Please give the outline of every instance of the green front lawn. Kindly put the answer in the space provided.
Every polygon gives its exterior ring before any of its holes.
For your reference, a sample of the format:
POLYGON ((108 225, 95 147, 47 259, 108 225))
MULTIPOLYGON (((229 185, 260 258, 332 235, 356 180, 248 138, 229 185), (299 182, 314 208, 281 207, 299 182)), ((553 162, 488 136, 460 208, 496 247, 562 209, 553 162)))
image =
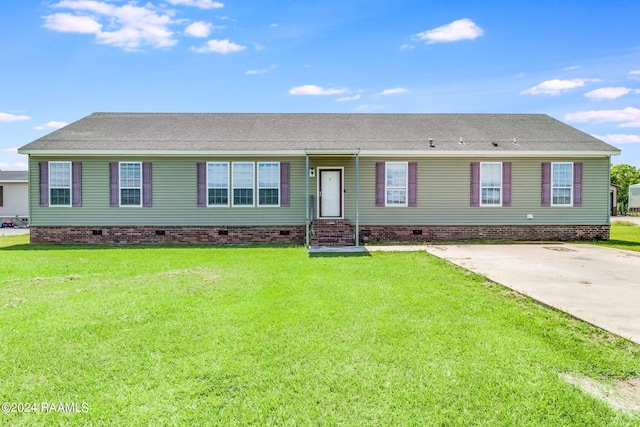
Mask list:
POLYGON ((596 242, 598 245, 610 247, 635 251, 640 251, 640 226, 636 225, 635 223, 626 221, 628 222, 613 222, 610 229, 610 240, 606 241, 596 242))
POLYGON ((105 247, 26 245, 26 237, 0 238, 0 392, 2 402, 78 403, 81 413, 0 413, 0 425, 272 425, 276 426, 327 425, 478 425, 559 426, 632 425, 639 416, 617 411, 560 378, 563 373, 605 381, 640 376, 640 347, 550 309, 425 253, 377 253, 364 257, 309 257, 304 248, 222 248, 198 246, 171 246, 105 247))

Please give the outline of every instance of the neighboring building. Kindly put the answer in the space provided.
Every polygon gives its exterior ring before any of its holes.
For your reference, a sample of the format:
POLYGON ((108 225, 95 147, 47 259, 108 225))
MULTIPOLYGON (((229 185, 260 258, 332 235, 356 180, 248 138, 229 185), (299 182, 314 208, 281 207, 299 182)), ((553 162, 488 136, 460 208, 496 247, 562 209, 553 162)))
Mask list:
POLYGON ((611 184, 610 187, 610 215, 613 216, 617 216, 618 208, 617 210, 618 202, 618 191, 619 187, 616 185, 611 184))
POLYGON ((20 148, 18 152, 29 155, 32 242, 136 243, 141 242, 285 242, 340 245, 369 241, 426 241, 480 239, 521 240, 607 239, 609 235, 609 158, 620 150, 546 115, 532 114, 223 114, 95 113, 20 148))
POLYGON ((628 202, 629 208, 629 212, 640 212, 640 182, 629 186, 628 190, 629 190, 628 202))
POLYGON ((15 223, 15 225, 22 225, 27 223, 27 218, 29 214, 28 195, 28 171, 0 171, 0 223, 7 222, 15 223))

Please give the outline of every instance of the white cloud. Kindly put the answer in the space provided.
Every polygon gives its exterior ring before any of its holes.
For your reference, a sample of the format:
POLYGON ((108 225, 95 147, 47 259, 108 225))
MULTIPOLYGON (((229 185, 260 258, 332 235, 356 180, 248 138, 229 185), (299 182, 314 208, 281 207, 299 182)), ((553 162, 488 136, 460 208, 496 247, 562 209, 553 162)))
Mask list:
POLYGON ((38 126, 35 127, 36 130, 56 130, 68 125, 70 123, 59 121, 50 121, 46 123, 46 124, 38 126))
POLYGON ((173 37, 174 33, 169 29, 170 25, 175 23, 172 19, 172 11, 157 11, 150 2, 143 7, 136 6, 132 3, 119 6, 111 3, 91 0, 63 0, 54 5, 54 7, 74 10, 76 14, 64 13, 58 13, 50 15, 44 17, 44 27, 53 31, 88 34, 94 34, 98 43, 122 48, 130 51, 134 51, 146 46, 157 48, 166 48, 174 46, 177 42, 173 37))
POLYGON ((412 50, 416 47, 410 44, 404 44, 400 46, 401 51, 402 50, 412 50))
POLYGON ((229 41, 228 38, 224 40, 209 40, 204 47, 198 48, 192 47, 192 51, 199 53, 213 53, 226 54, 241 51, 247 47, 229 41))
POLYGON ((356 111, 363 111, 368 110, 366 111, 376 110, 380 110, 385 108, 385 105, 377 104, 362 104, 356 108, 356 111))
POLYGON ((590 82, 598 82, 600 79, 579 79, 565 80, 556 79, 545 81, 520 93, 523 94, 531 94, 529 95, 545 94, 555 96, 575 88, 581 87, 590 82))
POLYGON ((58 13, 43 17, 45 21, 44 27, 51 30, 59 32, 81 33, 88 34, 96 34, 100 32, 102 28, 101 24, 89 16, 78 16, 65 13, 58 13))
POLYGON ((591 91, 585 94, 586 97, 592 100, 597 100, 595 101, 614 99, 621 97, 630 93, 638 93, 639 91, 635 90, 625 87, 606 87, 591 91))
POLYGON ((213 25, 209 23, 200 21, 190 24, 185 30, 185 34, 194 37, 204 38, 208 37, 211 32, 213 28, 213 25))
POLYGON ((640 135, 628 134, 609 134, 607 135, 595 135, 593 136, 604 141, 610 144, 616 145, 619 144, 627 144, 640 143, 640 135))
POLYGON ((179 5, 190 6, 199 8, 204 9, 212 9, 225 7, 223 3, 217 2, 210 0, 165 0, 169 3, 173 5, 179 5))
POLYGON ((289 92, 292 95, 311 95, 315 96, 320 95, 337 95, 345 93, 349 90, 345 88, 324 88, 319 86, 313 85, 304 85, 292 88, 289 92))
POLYGON ((253 75, 264 74, 274 70, 277 68, 277 65, 273 64, 272 63, 269 67, 261 69, 249 70, 244 73, 247 75, 253 75))
POLYGON ((482 36, 485 31, 471 20, 466 18, 451 22, 451 23, 440 27, 419 33, 414 36, 417 40, 425 41, 429 44, 452 42, 463 40, 472 40, 482 36))
POLYGON ((335 101, 339 102, 343 102, 359 100, 361 97, 361 95, 359 94, 355 94, 357 95, 341 97, 336 99, 335 101))
POLYGON ((20 121, 29 120, 32 118, 31 117, 24 115, 15 115, 13 114, 0 112, 0 123, 6 123, 20 121))
POLYGON ((0 162, 0 170, 10 170, 14 171, 23 170, 28 170, 28 166, 26 162, 17 162, 13 163, 5 162, 0 162))
POLYGON ((98 1, 94 0, 63 0, 54 5, 54 7, 63 8, 67 8, 77 10, 83 10, 97 13, 106 15, 111 14, 116 7, 108 3, 98 1))
POLYGON ((12 147, 14 148, 9 148, 0 150, 2 152, 6 153, 17 154, 18 147, 12 147))
POLYGON ((582 67, 580 65, 576 65, 574 66, 565 67, 564 70, 569 71, 579 69, 582 67))
POLYGON ((601 123, 618 122, 620 127, 640 127, 640 109, 632 107, 628 107, 620 110, 602 110, 580 111, 573 113, 566 114, 564 118, 567 121, 572 122, 593 123, 597 124, 601 123))
POLYGON ((408 92, 409 91, 405 88, 399 87, 397 88, 393 88, 384 90, 381 92, 376 95, 381 95, 383 96, 397 94, 408 92))
POLYGON ((279 24, 275 23, 273 23, 268 26, 271 28, 275 28, 279 27, 279 24))
POLYGON ((634 79, 640 79, 640 70, 633 70, 628 73, 628 77, 634 79))

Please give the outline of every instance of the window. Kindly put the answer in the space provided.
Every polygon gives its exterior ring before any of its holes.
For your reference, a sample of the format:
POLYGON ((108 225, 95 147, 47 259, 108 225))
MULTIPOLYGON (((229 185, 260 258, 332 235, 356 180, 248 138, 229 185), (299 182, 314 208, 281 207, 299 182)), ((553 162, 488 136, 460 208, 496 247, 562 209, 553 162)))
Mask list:
POLYGON ((258 163, 258 206, 279 206, 280 170, 280 163, 258 163))
POLYGON ((386 185, 385 189, 386 199, 385 206, 407 206, 407 194, 408 172, 408 162, 386 162, 385 181, 386 185))
POLYGON ((38 184, 39 206, 44 207, 55 206, 72 207, 78 207, 82 206, 82 166, 81 162, 56 161, 50 162, 46 161, 38 162, 38 184))
POLYGON ((233 201, 233 206, 254 206, 254 163, 250 162, 244 163, 232 163, 233 201))
POLYGON ((573 163, 552 163, 552 206, 571 206, 573 203, 573 163))
POLYGON ((49 206, 71 206, 71 162, 49 162, 49 206))
POLYGON ((224 207, 233 206, 255 206, 257 201, 258 206, 290 207, 290 164, 286 162, 259 162, 257 168, 258 195, 254 195, 256 169, 254 162, 197 162, 197 206, 201 207, 214 206, 224 207))
POLYGON ((208 202, 208 206, 229 206, 229 163, 225 162, 209 162, 207 165, 207 182, 208 202))
POLYGON ((480 206, 502 206, 502 163, 481 163, 480 173, 481 191, 481 195, 480 206))
POLYGON ((135 163, 120 163, 119 179, 120 185, 120 206, 142 206, 142 167, 141 163, 137 162, 135 163))

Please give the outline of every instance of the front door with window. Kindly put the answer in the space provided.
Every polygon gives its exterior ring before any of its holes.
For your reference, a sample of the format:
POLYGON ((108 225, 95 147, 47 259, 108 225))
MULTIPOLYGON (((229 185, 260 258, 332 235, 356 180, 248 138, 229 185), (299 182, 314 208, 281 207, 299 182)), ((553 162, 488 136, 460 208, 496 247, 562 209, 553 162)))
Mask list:
POLYGON ((319 218, 342 218, 342 206, 343 202, 342 197, 342 169, 319 169, 319 218))

